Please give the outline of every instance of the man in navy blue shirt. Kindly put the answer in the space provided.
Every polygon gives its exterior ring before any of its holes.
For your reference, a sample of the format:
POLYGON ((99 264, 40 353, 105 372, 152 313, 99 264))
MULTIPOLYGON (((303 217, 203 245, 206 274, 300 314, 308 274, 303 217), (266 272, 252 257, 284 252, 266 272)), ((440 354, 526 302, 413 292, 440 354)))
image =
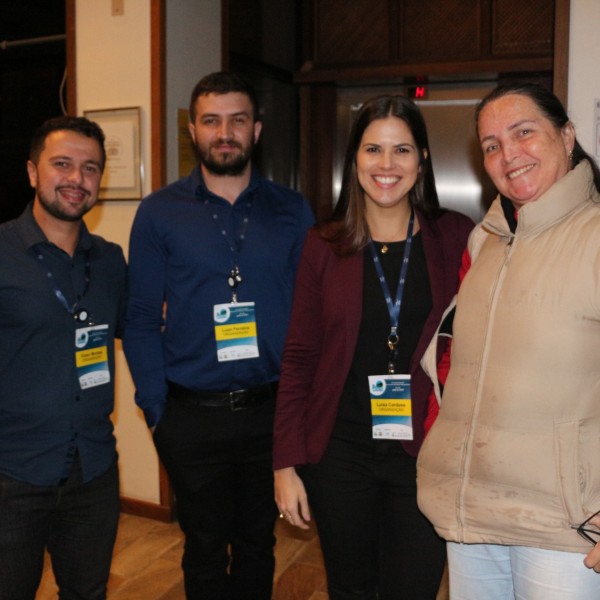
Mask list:
POLYGON ((189 128, 200 162, 191 175, 152 194, 141 203, 133 225, 130 244, 130 291, 124 347, 136 387, 136 400, 154 434, 155 444, 174 488, 180 525, 186 536, 183 565, 187 598, 213 600, 270 600, 274 565, 274 524, 277 513, 274 502, 271 455, 273 414, 281 357, 290 312, 295 273, 307 229, 314 223, 311 210, 300 194, 262 178, 252 168, 250 155, 262 129, 254 90, 235 74, 214 73, 200 80, 191 96, 189 128))
POLYGON ((110 417, 114 401, 114 336, 119 336, 125 309, 126 266, 121 248, 89 233, 81 217, 95 205, 105 161, 104 136, 98 125, 83 118, 59 117, 45 122, 34 135, 27 167, 35 198, 20 217, 0 226, 0 466, 0 600, 33 600, 41 577, 45 548, 49 551, 61 598, 105 599, 119 512, 117 456, 110 417))

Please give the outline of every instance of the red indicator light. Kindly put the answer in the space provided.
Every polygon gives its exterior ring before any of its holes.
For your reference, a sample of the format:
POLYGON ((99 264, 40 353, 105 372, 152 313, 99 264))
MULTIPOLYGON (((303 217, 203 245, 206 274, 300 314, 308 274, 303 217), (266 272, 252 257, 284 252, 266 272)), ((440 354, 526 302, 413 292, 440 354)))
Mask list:
POLYGON ((415 85, 417 86, 407 88, 407 96, 412 99, 417 100, 424 100, 427 96, 427 85, 415 85))

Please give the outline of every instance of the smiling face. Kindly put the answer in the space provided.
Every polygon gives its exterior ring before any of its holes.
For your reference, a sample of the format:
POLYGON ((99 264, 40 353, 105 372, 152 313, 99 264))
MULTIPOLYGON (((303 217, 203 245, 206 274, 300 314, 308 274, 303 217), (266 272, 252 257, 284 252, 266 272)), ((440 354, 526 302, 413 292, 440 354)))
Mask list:
POLYGON ((34 213, 43 213, 46 217, 63 221, 78 221, 96 204, 102 173, 102 151, 97 140, 70 130, 57 130, 49 134, 45 139, 43 148, 35 164, 30 160, 27 165, 30 184, 36 191, 34 203, 34 213))
POLYGON ((376 119, 365 129, 356 156, 357 177, 364 194, 366 210, 393 208, 404 202, 408 203, 408 193, 416 183, 419 172, 420 156, 412 132, 404 121, 396 117, 388 117, 384 119, 376 119))
POLYGON ((499 192, 510 200, 517 209, 526 203, 535 201, 549 189, 555 182, 566 174, 570 168, 569 153, 574 147, 575 135, 572 125, 568 122, 562 129, 558 129, 529 97, 519 94, 508 94, 488 103, 481 111, 478 122, 479 137, 484 156, 484 167, 499 192))
POLYGON ((224 94, 211 93, 199 96, 196 102, 195 121, 188 126, 199 154, 202 169, 212 174, 235 176, 242 174, 248 169, 254 144, 258 141, 261 129, 261 123, 255 120, 252 103, 247 95, 240 92, 232 92, 224 94))

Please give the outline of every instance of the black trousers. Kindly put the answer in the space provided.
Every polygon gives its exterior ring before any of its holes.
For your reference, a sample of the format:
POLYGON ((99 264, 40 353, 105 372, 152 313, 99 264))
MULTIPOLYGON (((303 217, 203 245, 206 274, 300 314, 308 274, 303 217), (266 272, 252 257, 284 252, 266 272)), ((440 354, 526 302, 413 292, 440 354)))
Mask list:
POLYGON ((300 472, 306 486, 309 502, 319 532, 327 575, 330 600, 435 600, 445 563, 445 544, 419 510, 416 501, 416 459, 405 453, 399 443, 376 441, 357 442, 332 439, 321 462, 303 467, 300 472))
POLYGON ((80 463, 76 461, 72 473, 64 485, 50 486, 38 486, 16 480, 0 474, 0 600, 34 600, 42 574, 45 548, 49 552, 60 598, 66 600, 102 600, 106 598, 106 591, 119 517, 119 476, 116 462, 103 474, 87 483, 83 483, 80 463))
POLYGON ((186 537, 182 563, 187 599, 192 600, 270 600, 274 567, 274 525, 278 514, 274 499, 271 452, 274 400, 260 406, 232 412, 229 408, 192 406, 179 400, 169 399, 165 412, 154 433, 155 445, 168 473, 176 496, 179 524, 186 537))

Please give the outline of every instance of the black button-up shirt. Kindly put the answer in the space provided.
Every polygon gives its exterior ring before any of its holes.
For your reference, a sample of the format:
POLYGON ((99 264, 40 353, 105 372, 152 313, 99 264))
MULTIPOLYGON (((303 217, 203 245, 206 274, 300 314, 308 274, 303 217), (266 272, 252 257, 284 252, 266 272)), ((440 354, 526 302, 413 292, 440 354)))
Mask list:
POLYGON ((10 477, 37 485, 56 485, 69 474, 77 452, 81 461, 84 483, 104 473, 116 460, 115 441, 110 416, 114 403, 114 336, 120 337, 126 286, 126 266, 121 247, 89 233, 83 222, 79 242, 73 258, 48 241, 34 219, 31 204, 20 217, 0 226, 0 472, 10 477), (76 321, 70 311, 79 299, 76 307, 86 309, 95 325, 108 325, 108 356, 110 383, 81 389, 75 359, 75 337, 77 328, 85 325, 76 321), (57 289, 65 296, 66 304, 58 300, 57 289))

